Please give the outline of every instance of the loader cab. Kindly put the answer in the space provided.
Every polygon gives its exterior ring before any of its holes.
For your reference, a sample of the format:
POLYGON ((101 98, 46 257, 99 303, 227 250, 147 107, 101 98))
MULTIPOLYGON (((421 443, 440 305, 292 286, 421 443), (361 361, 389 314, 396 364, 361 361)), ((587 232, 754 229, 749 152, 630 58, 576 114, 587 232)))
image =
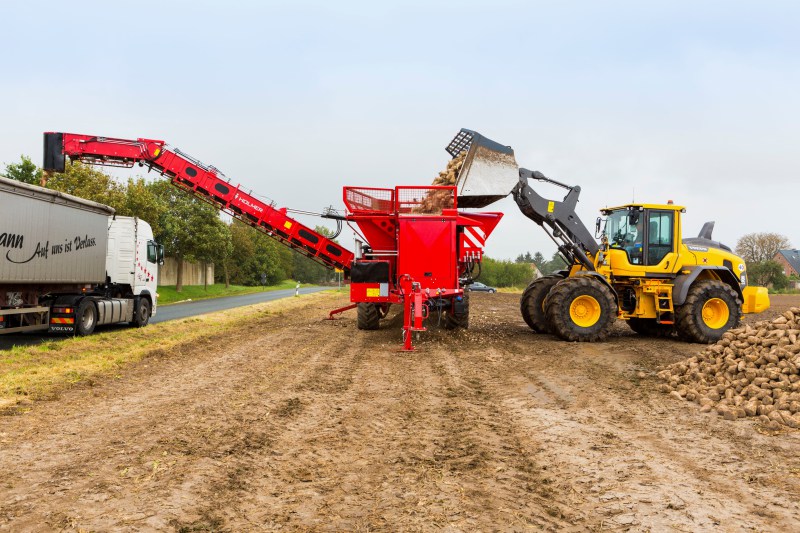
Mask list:
POLYGON ((608 246, 607 255, 614 275, 639 276, 654 272, 663 273, 673 273, 677 267, 677 245, 680 241, 680 214, 683 208, 674 205, 646 204, 632 204, 603 210, 602 214, 607 217, 603 234, 608 246))

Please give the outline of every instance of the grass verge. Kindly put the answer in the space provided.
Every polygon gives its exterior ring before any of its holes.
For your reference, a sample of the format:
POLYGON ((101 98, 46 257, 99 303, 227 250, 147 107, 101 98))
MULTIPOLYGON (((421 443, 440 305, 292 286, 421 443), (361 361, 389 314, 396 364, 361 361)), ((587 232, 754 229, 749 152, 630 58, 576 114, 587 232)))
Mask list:
POLYGON ((496 290, 500 293, 505 293, 520 294, 524 291, 525 287, 501 287, 496 290))
MULTIPOLYGON (((201 285, 197 286, 184 286, 182 292, 176 292, 175 286, 158 286, 158 301, 159 305, 166 305, 181 301, 206 299, 247 294, 261 292, 265 292, 284 289, 292 289, 296 287, 296 282, 289 280, 285 280, 277 285, 265 286, 244 286, 232 285, 226 289, 225 284, 211 284, 207 288, 201 285)), ((312 286, 310 284, 301 284, 302 287, 312 286)))
POLYGON ((101 378, 118 377, 121 369, 154 353, 168 353, 173 347, 221 334, 235 331, 270 315, 279 315, 287 310, 307 305, 310 301, 340 297, 334 290, 295 297, 230 310, 151 325, 141 329, 125 328, 102 332, 90 336, 54 340, 33 346, 16 347, 0 352, 0 411, 23 407, 32 401, 56 398, 59 393, 75 385, 90 384, 101 378))

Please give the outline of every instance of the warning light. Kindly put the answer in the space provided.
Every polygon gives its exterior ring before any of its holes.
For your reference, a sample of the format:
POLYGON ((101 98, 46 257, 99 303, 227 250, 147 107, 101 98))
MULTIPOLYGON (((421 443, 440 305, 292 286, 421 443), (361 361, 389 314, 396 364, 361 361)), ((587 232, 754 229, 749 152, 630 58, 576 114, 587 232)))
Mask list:
POLYGON ((673 203, 673 200, 668 200, 667 203, 669 205, 673 205, 674 201, 673 203))

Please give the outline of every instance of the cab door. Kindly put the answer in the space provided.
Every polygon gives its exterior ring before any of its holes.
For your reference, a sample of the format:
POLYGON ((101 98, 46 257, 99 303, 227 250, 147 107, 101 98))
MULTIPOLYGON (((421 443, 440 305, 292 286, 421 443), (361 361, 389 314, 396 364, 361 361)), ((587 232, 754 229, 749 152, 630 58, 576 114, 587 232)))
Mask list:
POLYGON ((674 210, 665 210, 649 209, 647 213, 647 221, 645 229, 645 243, 643 251, 645 270, 652 273, 674 273, 677 269, 676 236, 679 232, 674 210))

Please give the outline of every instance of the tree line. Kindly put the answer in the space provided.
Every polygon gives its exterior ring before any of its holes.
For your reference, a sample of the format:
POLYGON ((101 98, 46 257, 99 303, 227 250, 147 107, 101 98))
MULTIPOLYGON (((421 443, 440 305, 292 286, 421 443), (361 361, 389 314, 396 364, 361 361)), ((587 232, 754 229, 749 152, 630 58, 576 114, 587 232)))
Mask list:
POLYGON ((766 286, 779 290, 789 287, 790 278, 786 276, 781 265, 775 259, 779 251, 791 249, 791 244, 787 237, 777 233, 761 232, 746 234, 738 240, 735 250, 737 254, 745 260, 750 285, 766 286))
POLYGON ((538 251, 532 255, 528 252, 518 255, 515 260, 500 260, 484 257, 481 267, 479 280, 488 285, 496 287, 511 287, 524 288, 538 275, 549 275, 566 268, 566 263, 558 252, 554 253, 550 260, 546 260, 543 254, 538 251))
MULTIPOLYGON (((183 283, 183 260, 215 265, 215 276, 220 283, 243 285, 275 284, 288 278, 307 283, 322 283, 335 279, 335 275, 322 265, 235 219, 227 223, 221 219, 217 208, 180 190, 163 177, 148 181, 141 177, 130 178, 124 183, 103 172, 81 162, 74 162, 62 173, 49 175, 44 185, 49 188, 113 207, 119 216, 135 216, 150 223, 156 240, 165 246, 165 254, 177 260, 177 290, 181 291, 183 283)), ((22 156, 20 163, 6 165, 5 173, 8 178, 35 185, 42 185, 42 171, 28 157, 22 156)), ((316 231, 330 236, 327 228, 317 226, 316 231)))

